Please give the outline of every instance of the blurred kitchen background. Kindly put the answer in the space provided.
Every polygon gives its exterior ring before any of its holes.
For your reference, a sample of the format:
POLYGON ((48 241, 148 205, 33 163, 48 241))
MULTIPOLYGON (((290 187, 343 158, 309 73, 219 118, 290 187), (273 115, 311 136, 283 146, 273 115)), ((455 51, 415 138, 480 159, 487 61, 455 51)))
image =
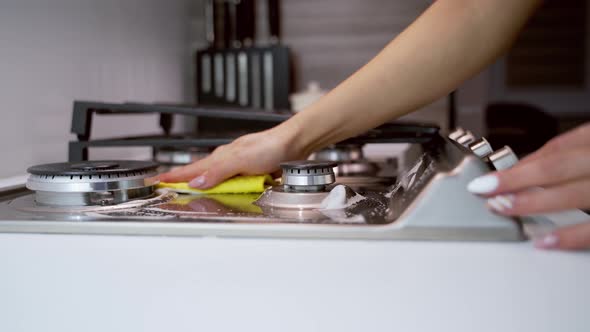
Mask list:
MULTIPOLYGON (((0 100, 2 109, 0 150, 2 157, 1 177, 24 174, 29 165, 68 160, 67 142, 75 138, 70 131, 73 100, 255 107, 269 110, 292 107, 334 87, 369 60, 428 7, 432 1, 372 0, 259 0, 243 1, 167 0, 0 0, 0 100), (258 79, 249 68, 248 81, 240 82, 240 75, 226 76, 239 71, 244 60, 265 67, 265 50, 273 50, 270 73, 262 70, 258 79), (218 53, 233 60, 216 63, 218 53), (244 94, 241 89, 259 89, 263 92, 244 94), (216 66, 224 73, 216 78, 216 66), (288 95, 298 93, 290 104, 288 95)), ((488 69, 462 85, 456 92, 409 116, 406 120, 436 123, 447 132, 450 127, 462 126, 499 144, 506 141, 523 153, 559 132, 588 120, 590 113, 590 62, 589 6, 587 0, 548 0, 533 18, 511 51, 488 69)), ((156 115, 135 116, 118 115, 113 117, 97 117, 93 125, 93 137, 98 138, 126 136, 159 131, 156 115)), ((91 152, 90 158, 142 158, 151 154, 148 148, 122 149, 102 148, 91 152)), ((174 130, 183 131, 223 125, 218 122, 196 122, 191 116, 175 119, 174 130)))

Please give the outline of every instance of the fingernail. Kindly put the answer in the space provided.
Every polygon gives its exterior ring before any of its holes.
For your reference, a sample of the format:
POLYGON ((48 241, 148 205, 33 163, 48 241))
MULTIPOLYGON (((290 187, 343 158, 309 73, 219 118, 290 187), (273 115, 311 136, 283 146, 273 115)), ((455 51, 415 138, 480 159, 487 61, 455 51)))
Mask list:
POLYGON ((554 234, 548 234, 534 241, 535 248, 536 247, 542 249, 549 249, 556 248, 558 245, 558 237, 554 234))
POLYGON ((203 175, 200 176, 190 181, 188 185, 193 188, 199 188, 203 186, 205 184, 206 180, 205 176, 203 175))
POLYGON ((496 198, 490 198, 492 199, 488 199, 487 204, 488 206, 491 210, 500 212, 504 210, 504 208, 499 202, 494 199, 496 198))
POLYGON ((512 209, 514 205, 514 199, 515 199, 514 195, 510 194, 508 195, 499 195, 494 197, 487 200, 487 203, 490 208, 495 211, 501 212, 508 209, 512 209))
POLYGON ((471 192, 477 194, 484 194, 492 192, 498 187, 499 183, 498 177, 494 175, 486 175, 477 178, 473 180, 468 184, 467 189, 471 192))

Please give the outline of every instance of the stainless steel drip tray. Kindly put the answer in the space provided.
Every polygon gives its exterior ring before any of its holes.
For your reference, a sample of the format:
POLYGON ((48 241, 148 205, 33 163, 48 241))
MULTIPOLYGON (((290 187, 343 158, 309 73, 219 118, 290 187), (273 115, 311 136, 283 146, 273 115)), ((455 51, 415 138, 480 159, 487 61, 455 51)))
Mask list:
POLYGON ((512 241, 523 239, 520 230, 509 222, 491 223, 485 218, 481 222, 460 220, 442 219, 434 225, 431 221, 422 224, 409 218, 387 219, 391 212, 377 197, 366 199, 345 209, 333 210, 296 210, 264 209, 254 204, 258 195, 204 195, 194 196, 182 195, 156 200, 154 204, 135 204, 131 201, 125 206, 100 207, 81 211, 76 209, 39 207, 35 205, 33 195, 28 194, 0 204, 0 233, 49 233, 74 234, 196 236, 308 238, 406 240, 512 241))

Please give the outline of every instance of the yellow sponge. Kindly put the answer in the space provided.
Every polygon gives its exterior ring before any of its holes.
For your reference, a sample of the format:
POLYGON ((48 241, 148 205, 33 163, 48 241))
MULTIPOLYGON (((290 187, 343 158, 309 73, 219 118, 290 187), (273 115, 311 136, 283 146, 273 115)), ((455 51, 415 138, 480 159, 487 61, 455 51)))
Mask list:
POLYGON ((187 182, 177 183, 162 183, 158 184, 158 188, 167 188, 179 193, 184 193, 193 194, 197 193, 208 194, 233 194, 256 193, 260 193, 264 191, 267 186, 276 184, 270 175, 257 175, 255 176, 236 176, 225 181, 210 189, 201 190, 189 187, 187 182))

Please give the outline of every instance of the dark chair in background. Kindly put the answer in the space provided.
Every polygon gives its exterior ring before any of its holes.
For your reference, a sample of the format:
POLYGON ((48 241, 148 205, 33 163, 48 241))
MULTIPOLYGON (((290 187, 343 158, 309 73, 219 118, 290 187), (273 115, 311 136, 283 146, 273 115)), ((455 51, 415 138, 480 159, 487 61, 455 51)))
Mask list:
POLYGON ((495 103, 488 105, 485 112, 486 136, 493 147, 501 147, 505 145, 510 145, 515 152, 520 156, 528 154, 536 150, 549 140, 559 133, 559 124, 557 119, 546 113, 541 109, 533 105, 518 103, 495 103))

